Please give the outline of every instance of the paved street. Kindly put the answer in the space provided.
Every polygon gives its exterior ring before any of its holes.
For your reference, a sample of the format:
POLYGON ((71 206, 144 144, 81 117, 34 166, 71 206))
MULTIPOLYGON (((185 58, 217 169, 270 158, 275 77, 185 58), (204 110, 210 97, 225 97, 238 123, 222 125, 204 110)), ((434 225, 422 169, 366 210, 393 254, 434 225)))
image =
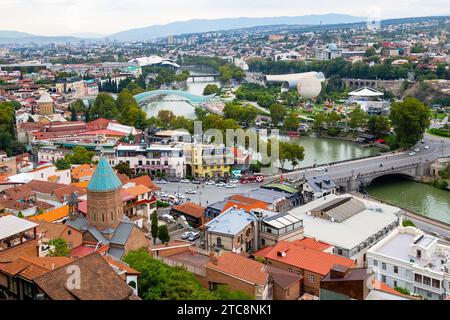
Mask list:
POLYGON ((234 188, 217 187, 213 185, 196 185, 191 183, 187 184, 167 182, 169 183, 160 185, 161 191, 166 193, 172 195, 177 192, 179 192, 186 196, 187 200, 189 198, 193 202, 199 204, 205 207, 215 202, 222 201, 226 198, 236 194, 242 194, 258 188, 265 183, 239 184, 234 188), (197 194, 187 194, 184 192, 188 189, 193 189, 197 191, 197 194))

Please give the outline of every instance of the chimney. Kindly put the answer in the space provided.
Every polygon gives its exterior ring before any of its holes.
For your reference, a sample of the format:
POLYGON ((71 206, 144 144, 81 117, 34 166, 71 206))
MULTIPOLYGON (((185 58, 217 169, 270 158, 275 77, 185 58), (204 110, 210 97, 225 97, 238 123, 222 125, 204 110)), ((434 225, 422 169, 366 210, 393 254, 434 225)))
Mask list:
POLYGON ((212 252, 209 254, 209 258, 210 262, 212 262, 214 265, 218 265, 218 259, 217 254, 216 254, 212 252))

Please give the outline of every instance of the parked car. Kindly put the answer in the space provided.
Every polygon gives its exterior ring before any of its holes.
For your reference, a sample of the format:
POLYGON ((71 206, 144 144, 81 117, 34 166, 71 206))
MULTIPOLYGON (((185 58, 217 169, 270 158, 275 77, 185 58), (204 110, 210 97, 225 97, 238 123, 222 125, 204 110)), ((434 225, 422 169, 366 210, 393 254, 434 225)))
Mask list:
POLYGON ((162 217, 164 219, 167 221, 171 222, 175 222, 175 218, 172 216, 168 214, 163 214, 162 217))
POLYGON ((177 183, 180 182, 180 178, 169 178, 168 181, 171 182, 177 183))
POLYGON ((231 181, 230 179, 228 183, 233 184, 238 184, 239 182, 239 180, 235 179, 231 179, 231 181))
POLYGON ((206 182, 205 181, 205 185, 215 185, 215 182, 211 180, 210 180, 206 182))
POLYGON ((200 185, 202 181, 200 180, 193 180, 192 183, 195 184, 200 185))
POLYGON ((414 149, 414 152, 419 152, 420 150, 421 149, 418 148, 414 149))
POLYGON ((428 149, 430 148, 430 147, 428 145, 423 148, 428 149))
POLYGON ((325 170, 326 169, 322 167, 319 167, 315 168, 315 170, 316 171, 320 172, 325 170))
POLYGON ((227 183, 225 187, 228 188, 236 188, 236 184, 229 183, 228 185, 227 183))
POLYGON ((190 183, 190 180, 187 179, 183 179, 179 182, 182 183, 186 183, 184 184, 190 183))
POLYGON ((413 151, 409 153, 409 156, 413 156, 416 155, 416 152, 413 151))
POLYGON ((249 176, 245 176, 240 179, 240 183, 245 184, 250 183, 263 182, 264 180, 264 176, 262 175, 247 175, 249 176))
POLYGON ((192 232, 190 231, 186 231, 188 232, 184 232, 181 236, 181 239, 185 240, 189 238, 192 234, 192 232))
POLYGON ((222 182, 218 182, 220 183, 214 184, 218 187, 222 187, 226 186, 226 183, 222 182))
POLYGON ((159 180, 158 179, 157 184, 167 184, 167 181, 163 179, 159 180))
POLYGON ((192 189, 188 189, 184 192, 187 194, 196 194, 197 192, 197 191, 192 189))
POLYGON ((176 198, 183 199, 187 198, 182 194, 177 192, 177 193, 174 194, 176 198))
POLYGON ((198 232, 192 232, 190 236, 188 238, 189 241, 195 241, 195 240, 200 238, 200 233, 198 232))

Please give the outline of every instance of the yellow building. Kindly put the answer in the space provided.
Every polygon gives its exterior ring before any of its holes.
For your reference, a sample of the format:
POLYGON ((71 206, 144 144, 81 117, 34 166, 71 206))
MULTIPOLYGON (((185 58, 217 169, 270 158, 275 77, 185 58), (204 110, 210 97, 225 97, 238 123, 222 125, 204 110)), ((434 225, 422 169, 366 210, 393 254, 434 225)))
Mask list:
POLYGON ((195 144, 185 144, 183 148, 186 160, 186 174, 195 177, 209 178, 218 177, 224 177, 228 175, 232 166, 234 163, 234 158, 232 153, 229 148, 222 146, 195 144))
POLYGON ((39 100, 37 101, 37 105, 39 110, 39 114, 42 115, 50 115, 54 114, 54 102, 50 95, 47 91, 44 91, 41 96, 39 100))

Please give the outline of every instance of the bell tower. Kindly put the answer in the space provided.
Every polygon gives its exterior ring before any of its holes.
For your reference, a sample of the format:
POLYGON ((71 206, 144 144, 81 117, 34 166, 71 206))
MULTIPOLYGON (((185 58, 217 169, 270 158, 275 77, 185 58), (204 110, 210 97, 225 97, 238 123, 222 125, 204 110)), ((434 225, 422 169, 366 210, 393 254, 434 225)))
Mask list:
POLYGON ((105 158, 102 157, 91 179, 87 188, 87 218, 89 225, 95 227, 101 231, 107 229, 115 229, 121 222, 123 215, 123 202, 121 192, 122 184, 120 180, 114 172, 108 162, 105 158))

